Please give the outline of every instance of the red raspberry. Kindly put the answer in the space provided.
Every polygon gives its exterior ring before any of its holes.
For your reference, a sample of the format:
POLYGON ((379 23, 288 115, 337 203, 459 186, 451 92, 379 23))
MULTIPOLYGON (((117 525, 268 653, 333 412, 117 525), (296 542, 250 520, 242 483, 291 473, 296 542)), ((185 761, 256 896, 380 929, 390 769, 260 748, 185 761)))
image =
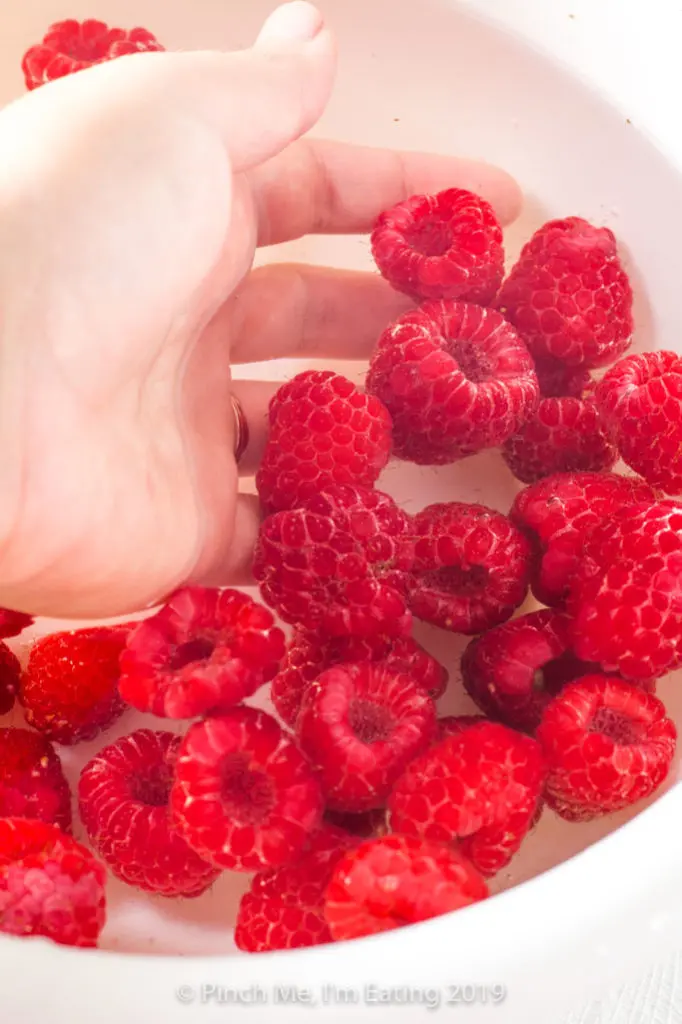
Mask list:
POLYGON ((583 398, 585 393, 593 391, 593 384, 589 371, 582 367, 570 366, 560 360, 550 357, 536 358, 534 361, 540 389, 540 393, 543 398, 555 398, 566 397, 583 398))
POLYGON ((516 431, 535 406, 539 393, 532 358, 513 328, 497 312, 462 302, 445 301, 426 304, 416 310, 411 310, 384 331, 373 354, 367 379, 367 390, 382 400, 392 415, 394 452, 397 457, 422 464, 444 464, 501 444, 516 431))
POLYGON ((446 669, 411 637, 393 638, 381 636, 363 638, 350 636, 325 639, 303 630, 296 630, 289 645, 285 659, 278 674, 272 682, 270 695, 275 709, 286 724, 294 726, 305 693, 311 683, 315 681, 323 671, 335 665, 362 662, 383 662, 388 670, 409 674, 435 700, 444 694, 449 676, 446 669))
POLYGON ((524 483, 532 483, 551 474, 560 472, 593 471, 597 472, 611 468, 618 457, 618 451, 611 442, 593 398, 556 397, 542 399, 537 408, 513 436, 506 441, 502 448, 502 455, 513 474, 524 483))
POLYGON ((255 708, 239 707, 224 715, 191 726, 180 747, 171 799, 176 827, 199 854, 221 867, 243 871, 261 870, 293 861, 304 847, 311 833, 320 824, 323 806, 320 787, 306 758, 273 717, 255 708))
POLYGON ((391 835, 368 841, 346 854, 336 866, 326 894, 325 915, 334 940, 350 939, 382 932, 451 912, 486 898, 488 894, 487 885, 476 869, 456 850, 410 836, 391 835))
POLYGON ((507 517, 482 505, 453 502, 428 506, 413 519, 414 561, 407 585, 408 604, 415 616, 456 633, 473 634, 486 630, 509 618, 526 597, 532 568, 531 544, 507 517))
POLYGON ((510 512, 511 520, 530 536, 540 556, 535 562, 531 584, 534 595, 543 604, 560 606, 566 601, 570 581, 577 568, 587 536, 599 523, 612 519, 623 505, 654 499, 654 492, 644 482, 614 474, 582 472, 552 475, 526 488, 517 495, 510 512))
POLYGON ((308 500, 304 507, 273 514, 263 523, 256 548, 253 571, 264 598, 283 620, 332 637, 350 635, 367 637, 377 635, 404 636, 410 633, 411 621, 401 590, 404 585, 404 574, 400 569, 408 536, 409 518, 383 493, 350 486, 339 486, 308 500))
POLYGON ((21 61, 27 89, 31 90, 48 82, 84 69, 93 65, 127 54, 146 51, 158 51, 164 49, 151 33, 141 27, 128 30, 109 27, 103 22, 91 18, 81 22, 71 19, 51 25, 40 44, 30 47, 21 61))
POLYGON ((105 870, 89 851, 54 826, 42 822, 16 817, 0 819, 0 931, 19 936, 43 936, 61 944, 82 947, 94 947, 105 921, 105 870))
POLYGON ((164 717, 182 719, 226 710, 252 694, 275 675, 285 651, 284 633, 276 627, 271 613, 246 595, 235 590, 217 590, 198 587, 186 587, 175 592, 160 611, 140 624, 129 636, 120 660, 121 671, 120 690, 122 697, 136 708, 164 717))
POLYGON ((632 292, 628 278, 619 261, 615 236, 608 228, 598 228, 577 216, 548 222, 536 232, 524 247, 517 262, 503 284, 495 305, 516 328, 535 358, 553 357, 570 365, 591 368, 607 365, 624 352, 630 344, 633 327, 632 316, 632 292))
POLYGON ((19 661, 7 645, 0 641, 0 717, 6 714, 14 707, 15 698, 19 690, 20 683, 21 667, 19 661))
POLYGON ((393 784, 409 761, 429 744, 435 731, 436 714, 433 701, 410 676, 392 671, 383 663, 334 666, 322 674, 306 693, 296 726, 301 746, 317 770, 327 805, 335 809, 356 812, 384 806, 393 784))
POLYGON ((599 675, 590 675, 570 685, 547 706, 537 734, 549 766, 546 790, 547 802, 560 816, 571 821, 584 821, 622 809, 652 794, 667 776, 676 746, 676 729, 661 700, 627 683, 599 675))
POLYGON ((418 299, 461 299, 484 305, 492 301, 500 286, 504 270, 503 232, 491 206, 479 196, 462 189, 452 188, 433 195, 415 195, 380 214, 371 237, 372 254, 380 271, 393 287, 418 299))
POLYGON ((611 368, 596 388, 595 397, 598 406, 625 463, 642 476, 653 486, 671 494, 679 494, 682 490, 682 359, 675 352, 657 351, 627 357, 611 368))
POLYGON ((192 850, 171 825, 169 802, 174 770, 181 738, 169 733, 140 729, 101 750, 83 769, 79 783, 79 799, 81 819, 92 843, 115 875, 130 885, 166 896, 199 897, 215 880, 220 872, 192 850))
POLYGON ((486 722, 471 726, 431 747, 426 753, 412 762, 398 781, 389 800, 390 826, 393 831, 424 838, 435 842, 452 843, 458 840, 461 850, 483 874, 490 875, 506 867, 534 822, 545 779, 545 768, 539 744, 535 740, 495 723, 486 722))
POLYGON ((466 730, 473 726, 486 721, 485 715, 458 715, 456 716, 445 716, 438 719, 436 739, 437 743, 451 736, 459 735, 466 730))
POLYGON ((57 826, 66 832, 70 832, 72 823, 71 792, 59 757, 48 740, 39 734, 22 728, 2 728, 0 732, 0 816, 38 819, 57 826))
POLYGON ((534 732, 548 703, 567 683, 580 677, 601 670, 597 664, 581 661, 572 653, 571 622, 567 615, 548 609, 543 609, 520 617, 497 627, 471 641, 464 652, 461 663, 462 679, 466 690, 478 706, 490 717, 522 731, 534 732))
POLYGON ((662 676, 682 663, 682 597, 680 591, 682 572, 682 505, 667 501, 623 506, 614 518, 595 528, 589 536, 584 555, 572 580, 567 608, 573 619, 573 641, 576 654, 585 660, 597 662, 606 670, 633 680, 646 680, 662 676))
POLYGON ((306 851, 295 864, 255 875, 249 892, 241 899, 235 931, 235 942, 238 948, 250 952, 259 952, 316 945, 333 941, 324 914, 324 896, 335 866, 347 850, 357 843, 338 829, 324 828, 313 836, 306 851))
POLYGON ((270 435, 255 482, 264 508, 269 512, 293 508, 322 491, 337 484, 353 484, 371 487, 389 460, 392 445, 390 416, 381 402, 375 397, 363 394, 346 378, 330 371, 305 371, 281 387, 270 403, 270 435))
POLYGON ((92 739, 115 722, 124 711, 125 705, 118 692, 119 662, 131 624, 110 627, 97 627, 48 635, 38 640, 31 649, 26 671, 22 677, 19 698, 24 708, 27 722, 57 743, 69 745, 92 739))
POLYGON ((33 616, 20 612, 18 612, 3 608, 0 608, 0 638, 6 638, 18 635, 25 629, 32 625, 34 621, 33 616))

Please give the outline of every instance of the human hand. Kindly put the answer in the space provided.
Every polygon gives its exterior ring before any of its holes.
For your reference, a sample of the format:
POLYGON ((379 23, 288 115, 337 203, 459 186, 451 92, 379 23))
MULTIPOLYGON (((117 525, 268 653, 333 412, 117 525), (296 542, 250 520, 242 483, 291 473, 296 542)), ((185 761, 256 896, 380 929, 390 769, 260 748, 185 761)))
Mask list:
POLYGON ((238 495, 238 474, 252 474, 265 441, 267 404, 274 385, 231 381, 230 365, 280 357, 365 358, 381 329, 408 304, 378 276, 306 266, 272 265, 250 273, 255 248, 313 233, 365 232, 382 209, 416 192, 459 186, 478 191, 493 203, 503 223, 514 219, 520 204, 519 190, 506 173, 458 158, 396 153, 299 138, 317 121, 330 96, 334 73, 334 41, 316 9, 299 0, 275 11, 252 49, 236 53, 147 53, 124 57, 42 87, 0 112, 0 494, 0 604, 39 615, 103 617, 145 608, 182 583, 232 584, 249 561, 259 519, 253 498, 238 495), (250 444, 237 470, 231 392, 240 400, 250 427, 250 444))

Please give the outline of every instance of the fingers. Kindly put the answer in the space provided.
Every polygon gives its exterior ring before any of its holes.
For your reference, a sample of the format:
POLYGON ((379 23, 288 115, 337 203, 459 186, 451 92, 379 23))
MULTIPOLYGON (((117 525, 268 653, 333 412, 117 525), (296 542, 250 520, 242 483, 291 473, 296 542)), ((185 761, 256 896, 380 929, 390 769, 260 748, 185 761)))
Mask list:
POLYGON ((231 363, 255 362, 283 357, 304 358, 367 359, 383 329, 413 304, 409 298, 395 291, 377 274, 292 264, 274 264, 260 268, 246 278, 235 295, 217 315, 210 328, 231 337, 231 363))
POLYGON ((254 550, 260 527, 261 517, 259 501, 255 495, 239 494, 236 501, 234 527, 229 539, 223 551, 214 553, 210 566, 204 566, 189 582, 209 587, 228 586, 245 586, 253 583, 252 568, 254 550))
POLYGON ((270 401, 282 383, 275 382, 244 380, 232 380, 232 393, 241 405, 249 430, 249 440, 238 466, 239 474, 244 477, 254 475, 262 458, 268 435, 268 409, 270 401))
POLYGON ((522 203, 522 194, 514 179, 504 171, 484 163, 448 156, 384 150, 322 140, 300 140, 261 166, 252 169, 250 176, 258 214, 258 245, 270 245, 312 233, 361 233, 369 231, 380 212, 416 193, 438 191, 450 187, 461 187, 480 194, 492 204, 504 225, 518 217, 522 203))
POLYGON ((253 48, 236 52, 174 52, 132 55, 121 61, 108 62, 89 71, 91 92, 115 98, 122 113, 134 109, 155 110, 167 116, 178 113, 211 126, 223 142, 229 154, 233 170, 242 171, 274 156, 316 123, 329 100, 335 72, 335 41, 316 8, 303 0, 296 0, 277 9, 267 20, 253 48))

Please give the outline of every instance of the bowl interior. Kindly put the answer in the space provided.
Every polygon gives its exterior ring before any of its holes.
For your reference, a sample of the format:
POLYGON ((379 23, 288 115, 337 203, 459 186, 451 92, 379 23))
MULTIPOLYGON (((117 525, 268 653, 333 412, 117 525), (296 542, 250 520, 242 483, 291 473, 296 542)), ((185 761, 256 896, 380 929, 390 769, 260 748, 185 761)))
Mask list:
MULTIPOLYGON (((679 170, 666 162, 643 135, 584 84, 519 40, 477 19, 464 8, 436 0, 318 0, 340 39, 340 70, 336 93, 316 133, 371 145, 467 154, 503 165, 518 177, 528 197, 522 217, 506 235, 510 261, 529 234, 548 216, 579 215, 614 229, 637 291, 636 348, 681 348, 677 326, 678 272, 668 240, 682 235, 679 170), (657 224, 666 224, 665 235, 655 235, 657 224)), ((146 896, 112 880, 109 889, 110 919, 101 940, 105 949, 164 954, 233 953, 232 922, 248 877, 225 873, 211 892, 193 902, 146 896)), ((169 5, 159 0, 82 0, 69 4, 70 17, 98 17, 125 26, 144 23, 170 48, 242 47, 248 44, 272 4, 269 0, 205 0, 169 5)), ((482 502, 507 512, 518 486, 496 453, 487 453, 438 471, 393 462, 378 483, 413 512, 431 502, 457 499, 482 502)), ((570 825, 547 812, 509 869, 492 881, 496 891, 530 878, 590 845, 643 809, 638 808, 586 825, 570 825)), ((0 102, 7 102, 23 92, 19 63, 24 49, 39 38, 49 23, 65 16, 61 0, 27 0, 8 17, 9 26, 0 39, 0 102)), ((367 238, 310 238, 259 253, 259 262, 293 260, 372 270, 367 238)), ((452 683, 441 703, 443 713, 471 711, 473 707, 459 685, 458 662, 465 640, 422 625, 417 637, 451 669, 452 683)), ((83 764, 106 742, 137 727, 168 728, 167 722, 130 712, 105 738, 62 752, 72 782, 83 764)), ((283 361, 240 368, 240 376, 283 380, 304 366, 283 361)), ((677 722, 682 724, 682 691, 673 675, 660 683, 659 692, 677 722)), ((334 366, 357 380, 362 380, 363 365, 357 363, 334 366)), ((40 622, 31 633, 65 628, 64 622, 40 622)), ((13 646, 24 654, 32 635, 24 634, 13 646)), ((16 713, 1 724, 21 724, 16 713)))

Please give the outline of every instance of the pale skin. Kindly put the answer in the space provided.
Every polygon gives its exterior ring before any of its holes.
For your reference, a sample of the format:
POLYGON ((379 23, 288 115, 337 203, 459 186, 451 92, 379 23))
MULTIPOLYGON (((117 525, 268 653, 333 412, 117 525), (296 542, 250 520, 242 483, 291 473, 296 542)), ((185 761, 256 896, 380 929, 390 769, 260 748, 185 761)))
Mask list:
POLYGON ((0 516, 0 605, 36 614, 91 618, 123 614, 149 606, 186 581, 223 586, 244 581, 258 527, 255 499, 239 493, 239 475, 252 475, 266 439, 265 415, 273 384, 231 382, 230 365, 280 357, 365 358, 382 328, 408 304, 376 275, 281 263, 251 272, 255 248, 313 233, 367 232, 380 210, 416 192, 461 185, 491 200, 503 224, 515 219, 521 203, 518 187, 501 169, 449 156, 389 152, 303 138, 321 116, 334 85, 334 37, 315 8, 298 0, 273 13, 252 49, 238 53, 152 53, 125 57, 40 88, 0 112, 0 516), (241 400, 250 426, 250 444, 238 469, 235 463, 231 391, 241 400))

